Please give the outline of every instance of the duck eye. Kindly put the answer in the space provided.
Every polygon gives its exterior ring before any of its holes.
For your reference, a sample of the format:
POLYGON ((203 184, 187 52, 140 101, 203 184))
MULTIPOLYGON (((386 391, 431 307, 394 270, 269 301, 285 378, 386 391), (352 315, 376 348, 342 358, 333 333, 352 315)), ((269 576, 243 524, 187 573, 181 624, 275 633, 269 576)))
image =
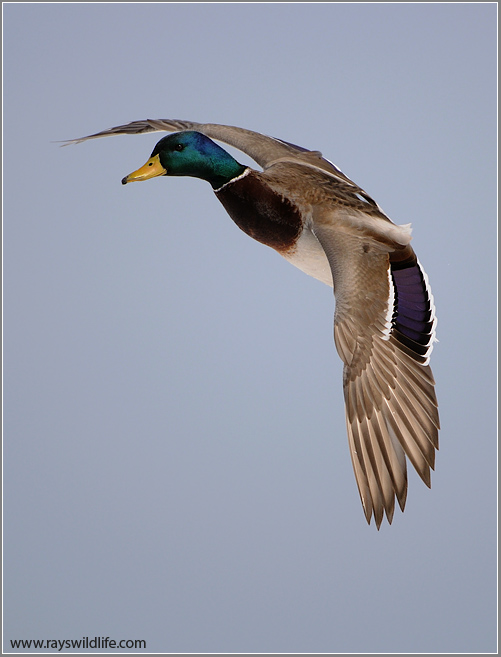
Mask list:
POLYGON ((176 144, 175 147, 174 147, 176 151, 182 151, 184 149, 184 145, 180 143, 176 144))

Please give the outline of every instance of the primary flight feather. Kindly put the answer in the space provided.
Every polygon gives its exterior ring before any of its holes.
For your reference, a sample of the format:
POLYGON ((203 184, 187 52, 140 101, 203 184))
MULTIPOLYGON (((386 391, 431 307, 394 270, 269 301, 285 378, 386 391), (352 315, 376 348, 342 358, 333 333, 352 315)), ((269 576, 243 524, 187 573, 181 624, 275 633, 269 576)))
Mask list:
POLYGON ((375 201, 318 152, 238 127, 163 119, 136 121, 69 142, 74 143, 105 136, 163 131, 173 133, 159 140, 145 166, 122 179, 123 184, 159 176, 192 176, 208 181, 233 221, 251 237, 271 247, 299 269, 333 287, 335 296, 334 337, 337 350, 344 364, 343 379, 348 439, 353 467, 366 519, 369 524, 373 515, 378 530, 385 514, 391 524, 396 499, 403 512, 407 494, 406 462, 408 458, 426 485, 430 487, 438 441, 439 418, 433 376, 428 362, 435 340, 436 317, 433 298, 427 277, 411 246, 410 225, 397 226, 390 221, 375 201), (212 139, 231 145, 250 156, 264 170, 258 171, 239 163, 212 139))

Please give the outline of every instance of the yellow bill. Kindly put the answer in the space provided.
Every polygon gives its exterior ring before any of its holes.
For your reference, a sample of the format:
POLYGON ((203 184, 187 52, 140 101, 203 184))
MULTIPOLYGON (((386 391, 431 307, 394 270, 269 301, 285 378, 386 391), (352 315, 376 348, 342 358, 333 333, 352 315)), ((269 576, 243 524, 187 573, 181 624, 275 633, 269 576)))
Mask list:
POLYGON ((155 177, 165 175, 167 172, 160 162, 159 155, 157 154, 149 159, 142 167, 122 179, 122 184, 126 184, 130 182, 146 180, 155 177))

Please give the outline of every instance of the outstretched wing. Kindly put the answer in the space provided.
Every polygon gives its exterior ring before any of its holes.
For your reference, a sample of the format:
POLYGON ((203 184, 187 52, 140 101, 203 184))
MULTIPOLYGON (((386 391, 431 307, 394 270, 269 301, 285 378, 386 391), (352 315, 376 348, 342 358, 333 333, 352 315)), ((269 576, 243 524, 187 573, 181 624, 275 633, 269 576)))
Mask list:
POLYGON ((406 457, 409 459, 427 486, 431 486, 430 469, 434 469, 435 451, 438 447, 439 418, 432 374, 428 361, 435 337, 435 318, 433 300, 426 277, 411 247, 395 244, 394 248, 371 237, 344 232, 337 227, 334 234, 332 225, 316 225, 313 230, 325 251, 331 266, 336 299, 335 322, 335 344, 344 364, 344 390, 349 447, 356 479, 366 518, 369 524, 373 513, 378 529, 385 513, 391 524, 396 498, 403 511, 407 493, 406 457))
POLYGON ((278 162, 292 162, 323 171, 337 179, 356 187, 354 183, 341 172, 334 164, 323 158, 319 151, 312 151, 281 140, 242 128, 217 124, 205 124, 183 120, 159 119, 146 119, 132 122, 80 138, 66 141, 65 145, 81 143, 86 140, 116 135, 141 134, 160 131, 171 132, 193 130, 234 147, 245 153, 265 170, 278 162))

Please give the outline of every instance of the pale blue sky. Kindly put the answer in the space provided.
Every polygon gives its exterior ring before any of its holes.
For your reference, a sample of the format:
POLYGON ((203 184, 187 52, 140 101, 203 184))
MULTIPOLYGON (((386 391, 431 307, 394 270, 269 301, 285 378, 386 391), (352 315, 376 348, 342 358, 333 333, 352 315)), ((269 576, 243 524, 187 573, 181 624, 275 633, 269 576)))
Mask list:
POLYGON ((332 4, 4 3, 4 651, 10 651, 10 639, 107 637, 147 640, 147 652, 492 652, 496 650, 496 147, 497 7, 494 3, 332 4), (202 180, 162 178, 123 187, 120 179, 145 162, 160 135, 109 138, 61 149, 54 143, 143 118, 173 118, 238 125, 319 150, 375 198, 396 224, 413 223, 414 247, 431 281, 437 309, 439 342, 432 357, 443 428, 431 492, 411 471, 407 509, 378 531, 364 519, 350 461, 344 419, 341 364, 332 337, 334 300, 330 291, 239 231, 202 180))

